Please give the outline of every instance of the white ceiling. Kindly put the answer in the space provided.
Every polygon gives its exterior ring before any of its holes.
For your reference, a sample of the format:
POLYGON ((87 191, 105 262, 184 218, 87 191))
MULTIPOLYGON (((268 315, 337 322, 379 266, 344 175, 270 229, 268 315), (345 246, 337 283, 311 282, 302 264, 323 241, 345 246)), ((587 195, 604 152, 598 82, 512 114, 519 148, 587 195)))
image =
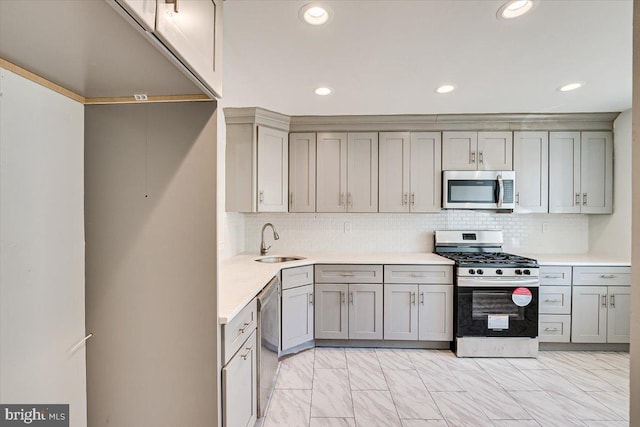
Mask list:
POLYGON ((534 12, 521 18, 508 21, 496 19, 496 12, 503 0, 357 1, 322 1, 334 10, 333 20, 327 25, 315 27, 299 21, 298 10, 306 1, 227 0, 224 6, 224 107, 258 106, 292 115, 560 112, 588 112, 621 111, 631 107, 632 85, 632 0, 541 0, 534 12), (557 87, 571 81, 584 81, 587 85, 573 92, 559 93, 557 87), (435 94, 435 88, 444 83, 454 83, 458 90, 446 95, 435 94), (314 89, 322 84, 334 88, 334 94, 324 97, 314 95, 314 89))

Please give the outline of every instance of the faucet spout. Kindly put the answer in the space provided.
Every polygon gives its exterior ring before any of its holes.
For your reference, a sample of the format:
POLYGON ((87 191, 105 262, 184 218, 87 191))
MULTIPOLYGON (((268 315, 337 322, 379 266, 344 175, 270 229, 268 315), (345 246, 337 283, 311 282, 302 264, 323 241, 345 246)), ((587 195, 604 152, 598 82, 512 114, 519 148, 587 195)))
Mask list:
POLYGON ((260 255, 264 256, 264 254, 265 256, 271 247, 271 246, 266 247, 264 237, 264 233, 267 227, 271 227, 271 228, 273 232, 273 236, 274 240, 279 240, 279 235, 275 227, 272 223, 267 223, 263 225, 261 232, 261 236, 260 255))

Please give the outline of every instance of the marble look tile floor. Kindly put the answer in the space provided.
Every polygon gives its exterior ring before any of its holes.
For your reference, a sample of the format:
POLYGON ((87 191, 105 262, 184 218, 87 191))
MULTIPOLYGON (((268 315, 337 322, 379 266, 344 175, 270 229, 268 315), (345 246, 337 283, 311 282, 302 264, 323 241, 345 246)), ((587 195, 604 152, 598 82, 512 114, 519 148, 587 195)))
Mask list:
POLYGON ((629 425, 629 354, 608 352, 540 352, 538 359, 458 359, 452 352, 443 350, 414 350, 315 348, 281 360, 276 386, 263 423, 263 427, 471 427, 492 426, 496 427, 597 426, 623 427, 629 425))

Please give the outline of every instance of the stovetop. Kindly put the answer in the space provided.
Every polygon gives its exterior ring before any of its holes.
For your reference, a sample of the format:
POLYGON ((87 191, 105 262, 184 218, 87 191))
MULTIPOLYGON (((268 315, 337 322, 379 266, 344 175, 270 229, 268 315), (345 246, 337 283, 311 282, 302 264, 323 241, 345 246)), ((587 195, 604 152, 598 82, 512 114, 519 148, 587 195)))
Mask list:
POLYGON ((538 268, 537 260, 503 252, 438 252, 438 255, 448 258, 456 262, 456 265, 460 267, 509 267, 538 268))

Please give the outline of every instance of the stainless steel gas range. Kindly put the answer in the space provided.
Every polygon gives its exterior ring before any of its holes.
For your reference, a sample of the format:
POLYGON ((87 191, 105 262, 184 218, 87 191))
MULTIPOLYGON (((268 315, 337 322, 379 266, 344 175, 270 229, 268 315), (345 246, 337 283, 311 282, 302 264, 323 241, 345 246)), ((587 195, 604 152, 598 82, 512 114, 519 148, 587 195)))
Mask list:
POLYGON ((458 357, 536 357, 538 350, 538 305, 539 269, 536 260, 506 253, 502 251, 503 237, 502 231, 448 231, 435 232, 435 253, 455 261, 454 320, 455 349, 458 357))

